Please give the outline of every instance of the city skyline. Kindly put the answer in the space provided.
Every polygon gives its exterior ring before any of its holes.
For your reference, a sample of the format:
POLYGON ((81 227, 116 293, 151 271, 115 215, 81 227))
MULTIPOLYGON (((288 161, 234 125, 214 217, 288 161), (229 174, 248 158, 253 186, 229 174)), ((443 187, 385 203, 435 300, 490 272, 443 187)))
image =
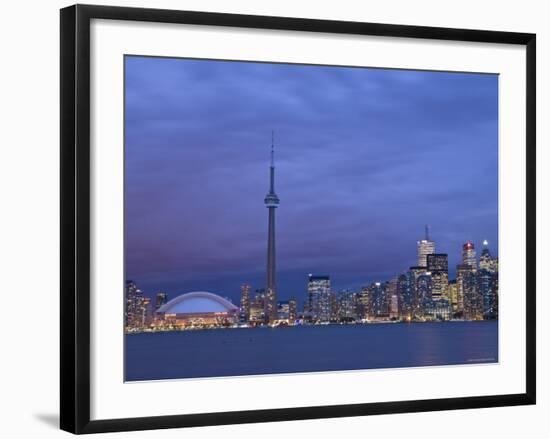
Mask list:
POLYGON ((426 222, 432 224, 431 237, 436 243, 436 252, 449 254, 449 276, 461 258, 459 247, 468 239, 479 243, 488 238, 493 253, 498 256, 498 214, 496 78, 486 75, 301 66, 156 59, 127 58, 127 174, 126 196, 127 278, 136 280, 149 294, 165 290, 171 297, 188 291, 201 290, 213 291, 238 303, 240 285, 246 283, 258 288, 265 288, 265 215, 259 204, 265 195, 265 175, 260 175, 267 148, 262 126, 269 121, 278 134, 279 186, 284 213, 278 213, 277 265, 278 300, 301 296, 308 273, 331 273, 334 289, 358 288, 370 282, 387 280, 414 265, 418 233, 426 222), (378 117, 378 127, 365 118, 365 127, 345 120, 335 112, 326 112, 344 96, 352 113, 378 117), (194 124, 202 111, 219 110, 221 130, 196 131, 194 124), (181 94, 184 104, 162 93, 163 86, 174 91, 174 80, 183 86, 191 81, 196 82, 191 101, 181 94), (389 130, 390 124, 407 125, 409 138, 389 132, 374 146, 371 131, 389 130), (305 131, 298 123, 314 128, 302 115, 319 111, 320 106, 328 125, 305 131), (361 91, 366 99, 378 95, 380 103, 366 105, 350 100, 350 91, 361 91), (311 93, 305 86, 313 81, 324 85, 322 97, 311 93), (424 115, 409 114, 402 109, 414 104, 426 107, 424 115), (255 124, 258 115, 250 113, 254 103, 264 119, 251 130, 244 121, 255 124), (387 95, 401 94, 399 108, 388 105, 387 95), (262 77, 265 85, 275 80, 276 94, 261 89, 262 77), (484 117, 473 120, 471 112, 480 116, 476 103, 486 106, 484 117), (429 131, 435 118, 447 128, 429 131), (456 119, 454 124, 439 113, 450 110, 456 119), (440 147, 418 147, 418 143, 440 142, 440 147), (280 103, 279 112, 268 111, 270 103, 280 103), (342 127, 354 127, 354 131, 343 136, 342 127), (484 142, 494 143, 494 148, 477 148, 484 142), (451 139, 460 134, 461 150, 451 139), (147 87, 148 74, 157 80, 147 87), (233 113, 247 113, 243 121, 233 113), (242 80, 254 76, 254 85, 242 80), (463 160, 475 151, 475 160, 463 160), (216 95, 209 93, 213 83, 216 95), (290 123, 293 115, 300 121, 290 123), (411 85, 420 92, 411 93, 411 85), (234 82, 238 76, 244 84, 234 82))
MULTIPOLYGON (((328 273, 304 273, 304 286, 298 293, 281 299, 276 295, 271 299, 276 310, 280 304, 288 304, 292 300, 304 312, 311 312, 313 306, 311 302, 311 282, 320 280, 328 281, 326 292, 341 297, 347 294, 359 295, 364 291, 374 285, 382 285, 384 289, 391 283, 408 274, 416 271, 420 274, 428 273, 430 279, 429 294, 436 300, 447 299, 451 305, 450 298, 452 294, 450 288, 450 284, 459 282, 460 274, 459 268, 469 267, 465 271, 487 271, 491 273, 498 272, 498 255, 492 253, 487 240, 482 241, 482 247, 477 250, 475 244, 471 241, 466 241, 461 247, 461 259, 457 265, 456 276, 451 276, 448 261, 448 254, 435 252, 435 242, 429 239, 426 224, 425 228, 426 232, 425 239, 417 241, 417 260, 422 257, 426 257, 426 266, 412 265, 406 270, 394 273, 392 277, 363 282, 359 288, 332 288, 332 276, 328 273), (429 242, 432 249, 426 256, 422 243, 429 242), (439 273, 444 273, 444 279, 439 279, 439 273)), ((250 306, 255 297, 263 296, 266 292, 270 277, 268 275, 266 281, 264 272, 264 284, 253 285, 245 281, 239 285, 239 298, 235 300, 228 296, 224 297, 247 314, 250 306), (243 290, 246 290, 245 300, 247 311, 243 310, 243 290)), ((149 300, 156 298, 157 304, 155 310, 159 308, 158 303, 160 294, 163 305, 169 300, 182 296, 190 292, 179 292, 169 296, 166 291, 156 290, 155 291, 141 292, 149 300)), ((271 314, 266 302, 260 307, 267 315, 271 314)), ((135 279, 127 279, 125 283, 131 283, 135 286, 135 279)))

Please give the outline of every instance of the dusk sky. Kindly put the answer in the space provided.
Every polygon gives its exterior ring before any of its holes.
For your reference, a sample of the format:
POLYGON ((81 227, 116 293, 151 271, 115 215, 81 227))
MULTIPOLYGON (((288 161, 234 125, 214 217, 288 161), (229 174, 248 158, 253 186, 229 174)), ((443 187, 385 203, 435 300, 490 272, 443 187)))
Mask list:
POLYGON ((126 56, 125 186, 126 278, 134 280, 148 297, 165 290, 171 298, 190 291, 210 291, 238 302, 240 284, 249 283, 255 289, 265 287, 268 213, 263 201, 269 187, 269 160, 272 129, 275 133, 276 191, 281 201, 276 213, 278 295, 281 300, 294 296, 302 303, 306 295, 307 273, 330 275, 334 291, 388 280, 416 264, 416 242, 424 236, 424 224, 429 224, 437 253, 449 253, 450 277, 454 278, 455 265, 460 261, 462 243, 473 240, 480 255, 482 239, 488 239, 493 256, 498 254, 498 76, 492 75, 178 59, 126 56))

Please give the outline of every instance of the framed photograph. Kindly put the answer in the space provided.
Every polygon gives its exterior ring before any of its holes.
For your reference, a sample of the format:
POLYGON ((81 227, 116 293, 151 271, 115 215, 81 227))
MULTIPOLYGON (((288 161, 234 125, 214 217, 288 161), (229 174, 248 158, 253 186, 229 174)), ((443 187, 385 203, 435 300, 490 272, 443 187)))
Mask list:
POLYGON ((76 5, 61 10, 61 428, 73 434, 535 404, 535 34, 165 10, 76 5))

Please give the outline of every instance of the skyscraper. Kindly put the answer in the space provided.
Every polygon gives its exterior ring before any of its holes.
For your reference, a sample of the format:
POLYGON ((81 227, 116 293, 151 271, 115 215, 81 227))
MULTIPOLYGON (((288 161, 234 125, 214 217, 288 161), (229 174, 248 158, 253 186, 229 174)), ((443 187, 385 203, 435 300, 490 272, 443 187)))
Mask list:
POLYGON ((289 301, 289 322, 290 324, 294 324, 297 319, 297 302, 295 298, 291 298, 289 301))
POLYGON ((240 306, 243 320, 246 322, 250 319, 250 296, 251 286, 247 284, 244 284, 240 286, 241 291, 240 306))
POLYGON ((464 264, 458 264, 456 268, 456 272, 457 296, 456 301, 457 305, 456 308, 456 312, 463 315, 464 309, 464 302, 466 293, 471 287, 473 273, 473 269, 470 265, 464 264))
POLYGON ((452 311, 456 313, 458 310, 458 285, 456 280, 454 280, 449 282, 449 297, 452 308, 452 311))
POLYGON ((481 302, 482 314, 484 319, 492 319, 498 316, 497 302, 498 288, 498 273, 493 273, 485 269, 480 269, 477 273, 477 287, 481 302))
POLYGON ((126 283, 126 299, 125 322, 127 329, 142 329, 144 325, 145 310, 150 304, 150 298, 149 302, 145 302, 147 298, 144 297, 143 293, 136 285, 133 281, 129 280, 126 283))
POLYGON ((463 245, 462 260, 462 264, 467 265, 468 265, 474 269, 474 270, 477 269, 477 261, 475 247, 473 243, 474 242, 468 241, 463 245))
POLYGON ((412 320, 415 307, 416 278, 414 271, 409 271, 404 274, 399 276, 398 281, 399 309, 399 313, 402 319, 408 320, 412 320))
POLYGON ((417 242, 418 260, 418 266, 423 267, 427 267, 427 255, 435 253, 435 241, 430 240, 429 233, 429 227, 427 224, 425 227, 425 239, 421 240, 417 242))
POLYGON ((480 254, 479 267, 480 269, 484 269, 492 273, 498 272, 498 259, 493 257, 492 256, 489 250, 487 240, 483 240, 483 249, 481 255, 480 254))
POLYGON ((272 132, 271 158, 270 167, 270 189, 264 200, 265 205, 268 209, 268 235, 267 258, 266 300, 266 320, 272 321, 277 319, 277 296, 276 273, 275 229, 275 209, 278 207, 279 199, 275 192, 275 176, 274 153, 274 137, 272 132))
POLYGON ((433 300, 448 300, 450 302, 448 287, 448 254, 443 254, 436 253, 427 255, 427 268, 428 272, 431 272, 432 278, 432 296, 433 300))
POLYGON ((416 293, 417 295, 416 301, 418 305, 416 312, 419 316, 423 316, 424 312, 424 308, 432 301, 432 280, 431 273, 427 272, 420 275, 417 280, 417 289, 416 293))
POLYGON ((168 296, 166 292, 157 292, 156 296, 155 305, 155 311, 159 309, 162 305, 166 304, 168 300, 168 296))
POLYGON ((315 276, 309 273, 308 278, 308 288, 307 307, 306 311, 310 314, 312 321, 328 322, 330 318, 331 303, 330 298, 331 288, 330 277, 325 275, 319 276, 315 276))

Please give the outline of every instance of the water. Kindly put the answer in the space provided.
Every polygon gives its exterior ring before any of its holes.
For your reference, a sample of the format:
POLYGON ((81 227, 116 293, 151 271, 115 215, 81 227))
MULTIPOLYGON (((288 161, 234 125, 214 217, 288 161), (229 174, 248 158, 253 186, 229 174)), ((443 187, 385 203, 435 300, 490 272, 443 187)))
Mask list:
POLYGON ((427 323, 311 326, 276 328, 246 328, 203 330, 177 332, 126 334, 126 381, 247 375, 325 371, 485 363, 498 362, 498 321, 482 321, 478 322, 455 322, 427 323))

